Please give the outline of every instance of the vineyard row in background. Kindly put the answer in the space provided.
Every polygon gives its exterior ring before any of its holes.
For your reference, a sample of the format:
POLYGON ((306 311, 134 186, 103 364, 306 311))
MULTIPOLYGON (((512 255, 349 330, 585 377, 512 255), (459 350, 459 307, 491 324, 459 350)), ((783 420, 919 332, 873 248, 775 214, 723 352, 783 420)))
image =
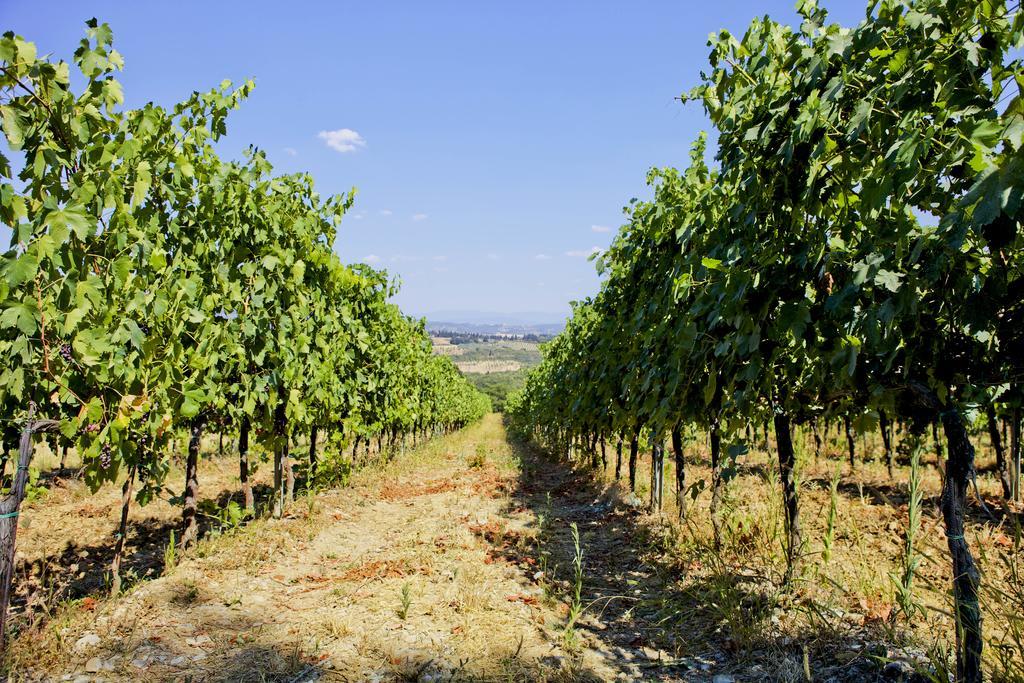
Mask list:
POLYGON ((333 250, 337 228, 355 193, 322 198, 308 174, 275 175, 263 152, 251 148, 240 162, 221 159, 214 147, 226 132, 226 118, 253 89, 251 81, 232 91, 229 81, 167 109, 152 103, 128 109, 115 74, 124 65, 108 27, 92 19, 74 56, 75 77, 68 63, 38 56, 34 45, 9 32, 0 39, 0 129, 15 158, 0 157, 0 220, 13 229, 12 245, 0 255, 0 411, 4 455, 17 450, 9 488, 0 505, 0 640, 5 632, 20 507, 28 485, 35 442, 48 431, 57 449, 73 448, 80 459, 83 479, 94 491, 105 483, 122 483, 124 500, 111 578, 115 592, 120 586, 119 562, 130 500, 144 504, 163 494, 175 440, 181 438, 185 473, 180 549, 187 549, 199 536, 198 460, 205 431, 236 434, 240 479, 248 509, 254 504, 248 474, 251 441, 273 461, 273 515, 280 516, 293 495, 296 477, 290 445, 300 435, 309 447, 308 479, 315 479, 320 441, 327 458, 338 460, 342 448, 394 450, 409 440, 458 429, 490 411, 489 399, 469 385, 449 359, 433 355, 423 322, 406 317, 389 300, 396 287, 381 270, 342 263, 333 250))
MULTIPOLYGON (((562 454, 576 444, 591 452, 599 442, 624 439, 634 460, 640 438, 653 444, 654 480, 661 481, 665 440, 679 454, 696 430, 709 436, 712 492, 742 464, 753 444, 755 428, 770 424, 785 520, 785 569, 779 583, 793 588, 802 576, 805 540, 794 433, 838 422, 856 434, 877 430, 890 442, 894 423, 913 454, 922 435, 943 439, 945 456, 940 504, 951 571, 953 670, 958 681, 981 682, 986 664, 993 673, 1004 665, 1006 623, 990 623, 996 646, 985 649, 980 591, 983 573, 970 541, 969 495, 976 480, 975 443, 980 432, 990 434, 1010 499, 1019 488, 1021 381, 1024 377, 1024 235, 1020 228, 1024 190, 1024 69, 1018 57, 1024 42, 1024 19, 1016 3, 958 0, 874 0, 854 29, 832 24, 814 0, 797 3, 802 23, 795 29, 766 17, 755 20, 741 37, 722 30, 710 39, 710 59, 699 84, 681 98, 701 103, 715 128, 717 149, 710 165, 703 135, 695 144, 686 170, 654 169, 649 176, 653 200, 633 200, 617 239, 597 260, 604 281, 597 296, 577 303, 565 331, 544 347, 544 360, 507 408, 517 431, 562 454), (1001 424, 1008 424, 1011 457, 1001 445, 1001 424)), ((1023 675, 1019 637, 1010 672, 1023 675)), ((901 585, 911 586, 916 566, 910 564, 901 585)))

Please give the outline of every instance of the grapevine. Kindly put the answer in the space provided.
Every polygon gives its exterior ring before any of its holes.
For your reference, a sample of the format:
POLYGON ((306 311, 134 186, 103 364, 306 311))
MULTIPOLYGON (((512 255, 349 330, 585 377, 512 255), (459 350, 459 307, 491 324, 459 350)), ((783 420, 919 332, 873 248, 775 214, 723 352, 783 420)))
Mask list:
MULTIPOLYGON (((123 538, 134 481, 140 481, 134 499, 144 504, 163 492, 175 436, 188 433, 181 547, 197 541, 198 464, 203 431, 214 424, 223 433, 238 434, 242 488, 250 487, 246 474, 250 430, 274 456, 278 515, 293 496, 294 464, 286 447, 295 433, 325 433, 334 441, 456 430, 490 411, 489 401, 468 384, 448 359, 434 357, 422 322, 405 317, 388 298, 396 291, 385 272, 344 264, 333 250, 338 228, 355 195, 320 196, 309 174, 277 175, 263 153, 252 149, 240 160, 221 159, 214 146, 227 133, 226 120, 253 90, 252 80, 235 87, 228 81, 167 108, 152 103, 127 109, 117 75, 124 63, 108 26, 91 19, 72 61, 82 79, 71 79, 71 64, 39 56, 33 44, 10 32, 0 39, 0 128, 17 164, 0 155, 0 220, 12 228, 12 244, 0 256, 0 354, 9 361, 0 370, 0 420, 23 431, 24 460, 30 461, 33 433, 58 427, 62 439, 82 455, 84 481, 93 489, 125 479, 119 540, 123 538)), ((26 465, 20 466, 0 519, 1 635, 14 559, 14 539, 26 465)), ((117 591, 122 543, 118 544, 112 568, 117 591)), ((318 450, 312 435, 311 470, 318 450)))
POLYGON ((766 18, 755 20, 742 37, 723 31, 711 38, 710 66, 683 99, 702 104, 716 130, 718 146, 713 165, 706 163, 704 138, 696 141, 688 169, 652 170, 653 201, 634 201, 626 210, 627 223, 597 265, 604 277, 599 294, 576 305, 565 331, 546 347, 542 364, 508 408, 517 431, 560 453, 584 449, 598 437, 662 442, 668 432, 682 447, 682 427, 703 429, 710 435, 714 491, 760 428, 774 427, 787 533, 785 585, 797 574, 805 555, 792 435, 795 429, 837 419, 845 424, 853 458, 851 425, 868 430, 893 415, 916 432, 941 429, 948 458, 941 505, 953 579, 959 681, 982 680, 982 623, 978 597, 980 576, 964 533, 965 510, 975 454, 967 428, 977 406, 993 406, 1019 424, 1020 383, 1024 373, 1021 172, 1024 119, 1017 87, 1024 73, 1013 53, 1024 41, 1021 13, 1001 2, 918 0, 872 2, 862 23, 852 29, 833 24, 813 0, 797 3, 804 23, 796 30, 766 18))

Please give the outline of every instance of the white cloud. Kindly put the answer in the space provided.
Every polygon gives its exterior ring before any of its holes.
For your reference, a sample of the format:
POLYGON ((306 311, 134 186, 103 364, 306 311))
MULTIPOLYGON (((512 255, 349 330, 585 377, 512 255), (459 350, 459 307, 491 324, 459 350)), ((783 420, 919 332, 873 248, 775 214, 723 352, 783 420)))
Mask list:
POLYGON ((449 271, 450 270, 446 267, 435 267, 434 266, 433 271, 437 273, 445 273, 449 271))
POLYGON ((448 257, 445 255, 437 255, 433 257, 434 262, 435 261, 446 261, 448 257))
POLYGON ((428 215, 425 213, 417 213, 412 216, 412 220, 417 222, 422 221, 428 218, 428 215))
POLYGON ((565 252, 566 256, 573 257, 587 257, 591 255, 591 254, 600 253, 601 249, 597 246, 593 246, 588 250, 570 250, 565 252))
POLYGON ((535 260, 550 260, 551 256, 547 254, 543 253, 539 253, 534 256, 535 260))
POLYGON ((391 216, 393 212, 389 209, 383 209, 379 211, 380 215, 385 216, 391 216))
POLYGON ((355 152, 357 148, 366 146, 366 140, 357 132, 347 128, 343 128, 331 131, 322 131, 318 133, 318 137, 326 142, 328 147, 342 153, 355 152))
POLYGON ((486 258, 489 260, 495 261, 500 260, 500 256, 496 253, 487 253, 486 258))
POLYGON ((298 153, 296 149, 291 147, 285 147, 283 151, 290 156, 294 157, 298 155, 298 153))
POLYGON ((612 230, 610 227, 602 225, 592 225, 591 230, 596 233, 608 233, 612 230))
POLYGON ((378 255, 374 254, 369 254, 362 259, 363 263, 372 264, 377 263, 381 261, 381 259, 378 255))
POLYGON ((350 215, 355 220, 359 220, 363 219, 366 215, 366 211, 358 211, 350 215))

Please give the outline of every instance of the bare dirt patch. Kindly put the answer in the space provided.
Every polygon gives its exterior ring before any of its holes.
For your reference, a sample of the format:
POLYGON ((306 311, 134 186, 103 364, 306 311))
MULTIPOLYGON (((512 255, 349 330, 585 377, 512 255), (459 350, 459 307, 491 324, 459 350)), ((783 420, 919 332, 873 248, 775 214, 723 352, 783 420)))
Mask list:
POLYGON ((85 675, 105 680, 290 681, 316 676, 321 680, 609 680, 618 672, 591 654, 566 647, 562 634, 565 608, 538 585, 525 543, 536 520, 521 505, 510 512, 508 493, 518 475, 516 456, 505 441, 498 416, 491 416, 484 423, 426 445, 380 471, 357 472, 351 487, 295 502, 289 519, 259 519, 243 529, 206 540, 167 575, 139 584, 122 597, 97 599, 91 608, 72 604, 52 620, 21 633, 15 641, 17 674, 26 680, 85 675), (482 443, 488 466, 470 469, 466 461, 482 443), (478 525, 485 532, 478 536, 469 527, 478 525), (501 529, 501 538, 486 531, 501 529))
MULTIPOLYGON (((354 581, 377 580, 400 578, 415 574, 430 575, 432 572, 428 566, 414 567, 406 560, 373 560, 351 568, 339 575, 337 579, 344 581, 354 581)), ((330 577, 318 577, 317 580, 330 581, 330 577)))
POLYGON ((387 483, 381 488, 380 497, 384 500, 392 502, 427 495, 432 495, 454 490, 457 484, 450 479, 421 483, 417 482, 387 483))

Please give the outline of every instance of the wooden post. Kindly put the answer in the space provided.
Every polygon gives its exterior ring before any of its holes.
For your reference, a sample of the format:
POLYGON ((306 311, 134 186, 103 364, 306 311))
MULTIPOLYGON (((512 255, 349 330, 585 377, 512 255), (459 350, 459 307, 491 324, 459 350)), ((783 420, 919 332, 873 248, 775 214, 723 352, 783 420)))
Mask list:
MULTIPOLYGON (((710 515, 713 527, 714 539, 716 549, 721 548, 721 531, 718 510, 720 504, 721 490, 721 467, 720 454, 721 442, 717 419, 712 422, 709 435, 710 443, 710 458, 712 485, 710 508, 710 515)), ((764 431, 767 435, 767 426, 764 431)))
POLYGON ((638 450, 639 446, 638 437, 635 433, 630 442, 630 447, 628 467, 629 483, 631 492, 635 492, 636 488, 636 469, 638 450))
POLYGON ((651 490, 651 507, 652 511, 660 511, 662 507, 662 486, 663 476, 664 454, 663 446, 661 436, 652 431, 651 435, 652 447, 651 490))
MULTIPOLYGON (((316 425, 312 425, 310 432, 309 459, 309 474, 307 478, 311 484, 311 482, 316 472, 318 462, 317 457, 317 450, 318 428, 316 425)), ((310 485, 307 482, 307 487, 310 485)))
POLYGON ((35 410, 34 405, 29 408, 28 419, 21 432, 19 444, 17 465, 13 475, 10 493, 0 499, 0 658, 4 654, 6 646, 6 624, 15 559, 17 531, 21 504, 24 497, 28 479, 29 467, 33 455, 32 440, 34 432, 51 431, 60 424, 53 420, 32 420, 35 410))
POLYGON ((843 427, 848 447, 849 462, 852 470, 856 468, 855 455, 855 443, 851 427, 851 421, 849 416, 843 416, 843 427))
POLYGON ((974 469, 974 449, 970 442, 963 420, 957 409, 945 411, 941 416, 948 447, 946 474, 940 505, 943 513, 947 543, 952 561, 957 637, 957 670, 956 680, 965 683, 982 683, 982 621, 979 598, 980 575, 966 540, 964 524, 969 481, 974 469))
POLYGON ((1011 475, 1011 490, 1014 502, 1020 502, 1021 498, 1021 440, 1020 436, 1021 426, 1021 411, 1019 406, 1013 409, 1011 418, 1010 433, 1012 470, 1011 475))
POLYGON ((795 458, 792 442, 790 421, 788 416, 779 412, 774 418, 783 495, 786 518, 787 540, 787 567, 785 580, 787 584, 792 578, 802 545, 801 530, 799 516, 798 493, 794 474, 795 458))
POLYGON ((996 419, 995 410, 993 405, 990 402, 986 407, 986 415, 987 425, 991 443, 996 455, 996 468, 999 476, 1003 491, 1004 499, 1011 500, 1013 496, 1013 486, 1011 480, 1011 475, 1006 460, 1005 454, 996 419))
POLYGON ((128 476, 122 487, 122 505, 114 555, 111 565, 111 591, 113 595, 118 595, 121 591, 122 584, 120 570, 126 535, 133 483, 135 478, 136 469, 133 465, 129 470, 128 476))
POLYGON ((686 518, 686 503, 685 462, 682 441, 681 431, 678 425, 671 430, 671 440, 673 452, 675 458, 676 478, 676 490, 678 513, 679 519, 682 520, 686 518))
POLYGON ((249 450, 250 422, 248 417, 243 417, 242 423, 240 428, 238 445, 239 457, 240 481, 244 498, 245 509, 251 513, 254 509, 254 496, 252 486, 249 475, 249 465, 248 456, 249 450))
POLYGON ((180 541, 180 547, 185 550, 198 540, 198 464, 203 424, 201 418, 193 418, 190 430, 185 472, 186 476, 183 512, 183 528, 180 541))
POLYGON ((894 450, 892 447, 889 422, 886 414, 884 410, 879 410, 879 423, 885 454, 888 476, 892 479, 894 475, 894 450))
POLYGON ((621 470, 623 450, 623 436, 620 434, 617 441, 615 471, 614 477, 616 482, 621 478, 621 470))

